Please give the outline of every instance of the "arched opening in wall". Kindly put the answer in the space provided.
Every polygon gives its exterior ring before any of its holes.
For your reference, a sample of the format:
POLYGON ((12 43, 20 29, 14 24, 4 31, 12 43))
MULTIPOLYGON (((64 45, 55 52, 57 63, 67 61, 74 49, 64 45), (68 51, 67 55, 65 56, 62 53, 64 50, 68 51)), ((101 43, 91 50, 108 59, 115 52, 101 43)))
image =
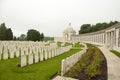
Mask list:
POLYGON ((65 34, 65 38, 68 39, 68 34, 65 34))

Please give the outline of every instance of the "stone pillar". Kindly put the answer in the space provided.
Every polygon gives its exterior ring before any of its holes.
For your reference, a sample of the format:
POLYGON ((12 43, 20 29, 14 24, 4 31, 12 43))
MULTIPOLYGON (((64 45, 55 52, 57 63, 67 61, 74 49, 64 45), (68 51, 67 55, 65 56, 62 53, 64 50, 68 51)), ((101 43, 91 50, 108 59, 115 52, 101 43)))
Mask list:
POLYGON ((110 32, 106 33, 108 34, 107 40, 108 44, 107 42, 108 47, 107 45, 108 48, 110 45, 110 32))
POLYGON ((116 47, 119 47, 119 29, 116 29, 116 34, 115 32, 116 36, 116 47))
POLYGON ((112 37, 112 32, 110 32, 110 50, 112 47, 112 39, 113 35, 112 37))
POLYGON ((103 35, 102 44, 105 45, 105 34, 103 32, 103 34, 102 37, 103 35))
POLYGON ((114 32, 112 30, 111 35, 111 49, 113 49, 114 41, 114 32))

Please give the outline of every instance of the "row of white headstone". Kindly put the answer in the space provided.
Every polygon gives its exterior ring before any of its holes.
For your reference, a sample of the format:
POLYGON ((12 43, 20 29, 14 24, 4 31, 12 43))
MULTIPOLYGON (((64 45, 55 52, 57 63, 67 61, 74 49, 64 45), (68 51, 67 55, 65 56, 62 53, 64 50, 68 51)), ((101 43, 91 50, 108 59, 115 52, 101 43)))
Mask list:
POLYGON ((64 53, 68 51, 72 48, 72 45, 69 46, 56 48, 51 47, 43 50, 41 51, 43 52, 31 53, 27 55, 25 54, 21 56, 21 67, 22 67, 36 63, 41 62, 41 61, 49 59, 64 53))
POLYGON ((5 60, 11 58, 20 57, 20 56, 25 54, 28 55, 28 54, 42 52, 43 50, 51 47, 56 48, 57 47, 57 43, 49 43, 51 45, 46 46, 44 45, 48 44, 48 42, 39 42, 25 41, 0 41, 0 60, 5 60))
POLYGON ((76 53, 69 57, 67 57, 67 58, 62 60, 61 65, 61 76, 63 76, 73 65, 79 61, 82 55, 82 54, 86 53, 87 49, 87 48, 86 44, 81 44, 85 46, 84 47, 82 51, 76 53))

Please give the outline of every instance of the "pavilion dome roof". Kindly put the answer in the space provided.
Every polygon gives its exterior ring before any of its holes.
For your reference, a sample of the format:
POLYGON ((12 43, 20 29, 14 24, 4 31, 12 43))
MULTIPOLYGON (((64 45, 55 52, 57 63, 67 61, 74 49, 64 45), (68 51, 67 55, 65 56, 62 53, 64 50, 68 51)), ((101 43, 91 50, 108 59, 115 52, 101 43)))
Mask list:
POLYGON ((72 27, 68 27, 64 32, 69 33, 76 33, 74 29, 72 27))
POLYGON ((72 28, 71 23, 69 23, 69 25, 66 30, 65 29, 63 33, 73 33, 73 34, 77 32, 72 28))

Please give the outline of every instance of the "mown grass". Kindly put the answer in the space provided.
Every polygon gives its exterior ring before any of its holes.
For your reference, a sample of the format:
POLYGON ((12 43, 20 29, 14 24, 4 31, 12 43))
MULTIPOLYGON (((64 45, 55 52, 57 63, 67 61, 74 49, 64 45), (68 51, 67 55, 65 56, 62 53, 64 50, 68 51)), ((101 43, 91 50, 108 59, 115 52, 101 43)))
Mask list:
POLYGON ((120 56, 120 52, 119 52, 115 50, 111 50, 111 52, 118 56, 119 58, 120 56))
POLYGON ((57 42, 58 47, 61 47, 62 42, 57 42))
MULTIPOLYGON (((69 43, 68 43, 66 41, 63 47, 71 45, 73 44, 69 43)), ((63 46, 61 46, 62 42, 57 42, 58 47, 61 47, 63 46)))
POLYGON ((51 59, 41 62, 40 62, 36 64, 31 65, 26 67, 21 68, 16 66, 18 65, 17 64, 21 63, 20 62, 20 58, 8 59, 10 60, 4 60, 0 61, 0 80, 50 80, 50 79, 54 74, 59 72, 60 74, 61 66, 61 60, 81 50, 81 45, 79 45, 77 49, 75 48, 71 49, 68 53, 67 51, 66 53, 51 59))

